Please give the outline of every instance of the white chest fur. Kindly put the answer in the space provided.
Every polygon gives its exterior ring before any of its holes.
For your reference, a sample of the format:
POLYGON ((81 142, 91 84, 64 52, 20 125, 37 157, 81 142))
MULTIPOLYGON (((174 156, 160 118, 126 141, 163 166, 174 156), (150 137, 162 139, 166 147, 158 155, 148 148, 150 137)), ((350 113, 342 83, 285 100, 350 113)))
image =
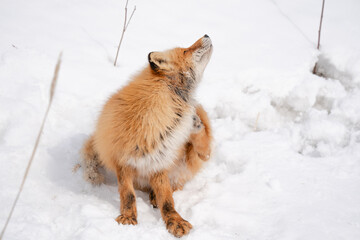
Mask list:
POLYGON ((195 111, 192 106, 191 110, 184 114, 179 124, 173 130, 171 134, 164 138, 163 143, 153 153, 137 159, 132 158, 128 160, 128 164, 136 169, 140 175, 145 176, 169 168, 173 164, 176 159, 178 155, 178 151, 181 146, 185 144, 189 137, 193 126, 193 119, 192 117, 195 111))

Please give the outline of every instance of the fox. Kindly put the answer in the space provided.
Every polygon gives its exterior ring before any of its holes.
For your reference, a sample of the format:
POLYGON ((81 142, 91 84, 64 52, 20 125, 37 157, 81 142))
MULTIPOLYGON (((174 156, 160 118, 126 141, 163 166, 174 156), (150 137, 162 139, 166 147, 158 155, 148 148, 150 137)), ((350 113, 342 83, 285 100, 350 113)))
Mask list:
POLYGON ((104 177, 99 169, 103 167, 116 174, 120 201, 120 214, 115 220, 120 224, 137 225, 137 214, 135 190, 141 190, 149 193, 149 199, 154 208, 159 208, 163 220, 168 231, 176 237, 181 237, 189 233, 192 228, 191 224, 180 216, 176 210, 172 195, 174 191, 182 189, 184 185, 198 173, 204 163, 210 159, 212 151, 213 141, 212 131, 209 118, 203 107, 194 99, 194 93, 202 78, 205 69, 211 57, 213 50, 212 41, 208 35, 204 35, 188 48, 177 47, 169 50, 152 52, 148 53, 148 63, 144 69, 133 77, 126 85, 111 96, 105 104, 98 118, 94 133, 86 140, 82 149, 82 163, 85 180, 95 185, 104 184, 104 177))

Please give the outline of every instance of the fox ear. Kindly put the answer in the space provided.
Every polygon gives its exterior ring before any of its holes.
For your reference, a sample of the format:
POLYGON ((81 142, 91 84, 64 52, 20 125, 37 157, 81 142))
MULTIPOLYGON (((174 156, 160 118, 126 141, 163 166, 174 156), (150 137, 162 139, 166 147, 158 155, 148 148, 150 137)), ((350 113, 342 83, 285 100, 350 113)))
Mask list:
POLYGON ((162 70, 166 70, 167 66, 166 65, 167 62, 164 57, 162 53, 160 52, 150 52, 148 55, 148 60, 151 68, 154 72, 158 72, 162 70))
POLYGON ((152 70, 156 72, 159 70, 159 67, 155 62, 152 55, 154 54, 154 52, 150 52, 148 55, 148 61, 152 70))

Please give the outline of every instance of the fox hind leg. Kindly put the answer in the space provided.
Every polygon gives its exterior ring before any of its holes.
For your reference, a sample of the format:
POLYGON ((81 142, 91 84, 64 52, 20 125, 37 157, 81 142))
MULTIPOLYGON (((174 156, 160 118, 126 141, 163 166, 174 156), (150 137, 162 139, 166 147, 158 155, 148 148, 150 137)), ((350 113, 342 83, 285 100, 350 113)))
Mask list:
POLYGON ((193 125, 192 134, 195 134, 200 132, 204 127, 204 125, 201 120, 199 116, 196 114, 197 115, 193 115, 193 125))
POLYGON ((103 183, 104 183, 104 175, 99 172, 100 162, 97 154, 94 148, 94 140, 92 136, 85 142, 85 143, 82 150, 82 164, 83 170, 84 168, 83 175, 84 179, 94 185, 99 185, 103 183))
POLYGON ((203 160, 205 161, 209 159, 211 154, 212 136, 212 132, 209 119, 206 112, 201 105, 198 105, 196 109, 196 114, 197 116, 193 118, 194 122, 194 128, 199 130, 192 133, 190 137, 190 142, 193 146, 193 150, 198 153, 199 157, 203 160))

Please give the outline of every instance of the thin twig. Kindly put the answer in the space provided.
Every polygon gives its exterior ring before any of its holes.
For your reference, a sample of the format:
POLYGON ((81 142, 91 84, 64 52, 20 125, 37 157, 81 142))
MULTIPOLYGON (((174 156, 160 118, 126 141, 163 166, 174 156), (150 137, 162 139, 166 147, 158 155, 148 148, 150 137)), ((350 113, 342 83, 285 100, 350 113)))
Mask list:
POLYGON ((126 30, 133 16, 136 9, 136 7, 135 5, 132 13, 126 26, 125 29, 126 30))
POLYGON ((124 24, 121 37, 120 40, 117 50, 116 57, 115 56, 114 66, 116 66, 118 56, 119 52, 121 46, 125 31, 126 31, 129 24, 136 9, 136 7, 135 5, 132 13, 129 19, 129 21, 127 21, 127 12, 128 0, 126 1, 125 10, 125 17, 124 24))
POLYGON ((322 8, 320 22, 318 33, 318 41, 317 48, 319 51, 320 45, 320 39, 321 33, 322 23, 324 8, 325 0, 323 0, 322 4, 322 8))
MULTIPOLYGON (((324 10, 325 0, 323 0, 322 5, 322 9, 321 13, 320 22, 318 33, 318 40, 317 49, 320 50, 320 40, 321 32, 322 24, 323 14, 324 10)), ((317 74, 317 62, 316 62, 312 72, 313 74, 317 74)))
POLYGON ((56 66, 50 89, 50 91, 49 102, 42 122, 35 144, 32 153, 25 171, 25 173, 18 192, 14 201, 11 209, 7 219, 0 235, 0 239, 2 239, 9 223, 19 198, 22 191, 29 172, 32 163, 38 147, 39 141, 40 143, 41 134, 43 131, 44 126, 47 118, 48 113, 50 109, 54 94, 56 84, 61 63, 61 59, 62 53, 60 53, 56 66))

